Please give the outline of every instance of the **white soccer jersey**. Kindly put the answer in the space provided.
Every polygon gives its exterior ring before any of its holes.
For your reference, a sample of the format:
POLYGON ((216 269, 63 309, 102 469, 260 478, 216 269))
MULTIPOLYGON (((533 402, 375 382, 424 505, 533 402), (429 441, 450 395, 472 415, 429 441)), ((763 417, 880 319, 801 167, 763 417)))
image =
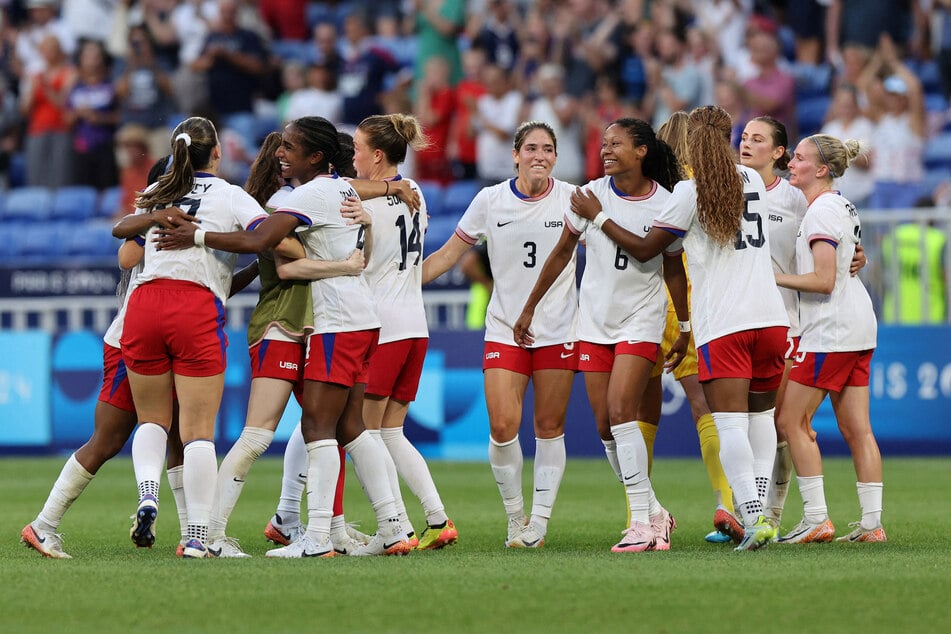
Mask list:
POLYGON ((407 179, 412 189, 421 195, 421 208, 413 213, 404 201, 393 195, 365 200, 363 204, 373 216, 372 235, 372 247, 369 263, 365 271, 378 311, 381 323, 379 344, 411 338, 429 337, 422 294, 422 260, 424 237, 428 224, 427 207, 416 183, 407 179))
MULTIPOLYGON (((784 179, 778 177, 766 188, 766 197, 768 205, 769 235, 769 245, 774 272, 792 274, 797 273, 796 260, 796 239, 802 220, 805 215, 808 204, 803 193, 784 179)), ((798 336, 800 332, 799 319, 798 293, 793 290, 779 287, 790 323, 789 336, 798 336)))
MULTIPOLYGON (((643 264, 628 254, 589 221, 570 211, 566 214, 569 229, 578 234, 585 233, 586 255, 580 293, 577 335, 579 340, 602 344, 611 344, 627 341, 661 342, 666 318, 667 300, 661 272, 663 255, 659 255, 643 264)), ((651 228, 653 220, 660 212, 670 193, 654 181, 649 194, 639 197, 626 196, 616 189, 612 177, 603 177, 586 185, 599 199, 604 213, 614 222, 636 235, 644 237, 651 228)))
MULTIPOLYGON (((290 213, 299 219, 302 224, 298 229, 308 258, 329 261, 347 259, 363 239, 363 228, 359 225, 350 225, 340 212, 341 206, 347 197, 359 198, 352 186, 343 178, 320 176, 292 191, 275 213, 290 213)), ((315 334, 358 331, 378 328, 380 324, 366 277, 362 274, 355 276, 340 276, 312 281, 311 288, 314 311, 315 334)))
MULTIPOLYGON (((141 261, 129 271, 129 280, 119 309, 115 317, 108 328, 103 337, 105 343, 115 348, 121 348, 120 341, 124 324, 124 320, 131 291, 136 285, 136 280, 143 268, 143 264, 141 261)), ((137 241, 142 239, 137 237, 137 241)))
MULTIPOLYGON (((237 254, 205 247, 196 247, 179 250, 156 250, 153 238, 158 227, 152 226, 145 237, 144 271, 136 278, 136 285, 157 279, 173 279, 193 282, 208 287, 224 304, 228 297, 237 254)), ((267 215, 253 198, 242 189, 210 174, 196 172, 194 186, 190 192, 172 204, 199 219, 201 229, 212 232, 228 232, 246 229, 267 215)))
MULTIPOLYGON (((514 345, 513 328, 547 258, 560 238, 566 212, 570 211, 570 198, 575 186, 550 178, 548 190, 536 197, 529 199, 515 189, 515 178, 481 190, 475 197, 458 223, 455 235, 472 245, 485 236, 494 280, 493 290, 486 314, 486 341, 514 345)), ((532 327, 536 348, 575 341, 575 323, 578 305, 576 281, 576 254, 568 264, 536 307, 532 327)))
POLYGON ((859 278, 851 276, 849 271, 854 252, 861 235, 860 221, 854 206, 848 200, 834 192, 820 195, 809 207, 796 243, 797 266, 800 275, 815 271, 811 245, 818 240, 826 240, 836 245, 836 280, 832 294, 800 292, 800 315, 802 331, 799 349, 808 352, 839 352, 869 350, 876 346, 877 322, 869 295, 859 278))
POLYGON ((746 330, 776 326, 788 326, 785 309, 776 283, 769 254, 766 191, 761 178, 754 170, 738 165, 737 169, 743 178, 745 205, 740 231, 733 242, 721 247, 708 236, 698 222, 695 180, 679 181, 654 224, 658 227, 682 236, 692 283, 691 316, 696 345, 701 346, 719 337, 746 330))

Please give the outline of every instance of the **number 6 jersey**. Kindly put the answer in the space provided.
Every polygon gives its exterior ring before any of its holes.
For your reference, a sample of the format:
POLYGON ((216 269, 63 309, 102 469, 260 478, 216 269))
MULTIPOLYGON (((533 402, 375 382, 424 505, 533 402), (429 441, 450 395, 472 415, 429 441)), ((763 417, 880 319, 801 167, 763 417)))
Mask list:
POLYGON ((768 243, 766 190, 761 178, 754 170, 738 165, 737 169, 743 180, 745 204, 740 230, 734 241, 720 247, 698 224, 696 185, 694 179, 677 183, 661 214, 655 220, 653 225, 682 237, 692 284, 691 319, 697 347, 729 334, 752 329, 789 325, 784 305, 775 281, 768 243))
MULTIPOLYGON (((363 205, 373 216, 372 235, 372 246, 368 265, 364 273, 371 288, 381 323, 379 344, 413 338, 428 338, 428 331, 421 288, 423 241, 428 222, 426 203, 421 194, 421 208, 415 213, 401 200, 394 195, 363 200, 363 205)), ((406 179, 414 191, 420 192, 415 182, 406 179)))
MULTIPOLYGON (((494 285, 486 316, 486 341, 515 345, 513 328, 547 258, 560 238, 564 225, 564 216, 570 209, 570 196, 574 189, 573 185, 550 178, 548 189, 537 197, 528 197, 516 190, 514 178, 481 190, 472 201, 457 225, 456 236, 472 246, 485 236, 494 280, 494 285)), ((537 306, 532 324, 536 348, 575 341, 575 322, 578 305, 576 282, 576 254, 572 258, 537 306)))

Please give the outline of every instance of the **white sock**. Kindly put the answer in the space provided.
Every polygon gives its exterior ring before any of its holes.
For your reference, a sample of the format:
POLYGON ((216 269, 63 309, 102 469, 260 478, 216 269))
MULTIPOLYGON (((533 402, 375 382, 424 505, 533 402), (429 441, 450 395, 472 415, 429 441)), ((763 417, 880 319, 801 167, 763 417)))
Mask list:
POLYGON ((141 423, 134 434, 132 445, 132 460, 139 493, 140 500, 146 495, 153 495, 158 501, 158 495, 161 475, 164 467, 168 432, 159 425, 154 423, 141 423))
POLYGON ((808 523, 817 524, 824 522, 828 518, 828 514, 824 490, 824 479, 822 475, 817 476, 798 476, 797 481, 803 504, 804 518, 808 523))
POLYGON ((627 494, 631 513, 631 522, 649 523, 650 497, 650 483, 648 475, 647 448, 636 421, 611 426, 611 432, 616 442, 617 456, 623 485, 627 494))
POLYGON ((284 454, 282 486, 277 512, 281 517, 283 526, 295 526, 299 524, 301 504, 307 480, 308 468, 308 452, 302 435, 300 423, 298 423, 288 440, 284 454))
POLYGON ((517 434, 512 440, 500 444, 490 436, 489 453, 489 462, 501 495, 506 513, 509 518, 523 519, 524 515, 524 506, 522 492, 522 478, 523 456, 517 434))
POLYGON ((383 441, 380 430, 367 430, 367 432, 380 447, 387 478, 397 515, 404 526, 404 530, 408 533, 413 533, 414 531, 408 517, 402 497, 402 493, 396 466, 383 441))
POLYGON ((737 503, 734 508, 741 512, 745 525, 752 525, 763 511, 755 483, 753 467, 753 454, 749 439, 749 415, 744 412, 714 412, 713 415, 720 441, 720 461, 737 503))
POLYGON ((620 466, 618 462, 616 442, 615 440, 606 440, 602 439, 607 459, 619 482, 621 482, 622 478, 620 466))
POLYGON ((534 465, 534 490, 531 514, 531 522, 537 525, 544 531, 547 527, 565 469, 566 459, 565 438, 563 434, 555 438, 548 439, 536 438, 536 449, 534 465))
POLYGON ((188 535, 187 528, 187 508, 184 491, 183 464, 178 466, 166 469, 166 474, 176 507, 179 520, 182 540, 187 540, 188 535))
POLYGON ((787 441, 782 441, 777 443, 773 468, 766 506, 767 516, 779 523, 781 518, 788 493, 789 485, 792 473, 792 460, 787 441))
POLYGON ((883 483, 879 482, 875 483, 869 483, 857 482, 857 490, 862 514, 861 523, 862 528, 869 530, 876 528, 881 525, 881 517, 883 506, 882 500, 883 492, 883 483))
POLYGON ((749 439, 753 455, 753 463, 754 477, 759 498, 762 503, 766 504, 770 481, 776 454, 777 438, 775 423, 775 407, 761 412, 750 412, 749 417, 749 439))
POLYGON ((434 526, 442 525, 448 519, 445 512, 444 507, 428 467, 423 457, 405 436, 403 427, 381 429, 381 436, 394 463, 399 474, 419 500, 426 515, 427 524, 434 526))
POLYGON ((194 440, 184 445, 183 480, 188 519, 187 533, 189 538, 197 538, 203 541, 207 541, 209 520, 215 493, 215 483, 217 475, 217 462, 214 443, 210 440, 194 440))
POLYGON ((352 459, 355 474, 363 487, 373 508, 380 527, 387 521, 398 516, 392 491, 386 471, 385 460, 388 454, 381 441, 377 441, 369 432, 365 431, 344 447, 352 459))
POLYGON ((248 473, 255 460, 268 449, 275 433, 265 428, 245 427, 236 441, 223 460, 219 468, 213 507, 209 529, 209 536, 213 541, 226 535, 227 522, 242 491, 248 473))
POLYGON ((67 460, 54 484, 42 509, 34 521, 34 525, 49 532, 56 532, 63 517, 74 501, 79 497, 93 477, 77 460, 74 453, 67 460))
POLYGON ((340 467, 340 457, 337 440, 328 439, 305 443, 308 457, 307 482, 307 499, 308 517, 307 534, 318 544, 324 543, 329 537, 331 520, 333 512, 333 504, 340 467))

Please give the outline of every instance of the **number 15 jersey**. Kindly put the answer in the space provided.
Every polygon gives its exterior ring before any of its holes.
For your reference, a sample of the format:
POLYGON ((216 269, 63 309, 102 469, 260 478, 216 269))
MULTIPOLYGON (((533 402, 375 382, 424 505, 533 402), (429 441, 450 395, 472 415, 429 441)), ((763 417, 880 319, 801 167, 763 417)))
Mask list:
POLYGON ((723 246, 716 243, 704 230, 698 221, 696 185, 694 179, 677 183, 663 210, 654 222, 654 226, 682 237, 692 283, 691 318, 697 348, 725 335, 747 330, 777 326, 790 326, 784 305, 775 281, 768 243, 766 191, 762 179, 753 169, 737 166, 743 182, 745 204, 740 230, 734 240, 723 246))
MULTIPOLYGON (((570 208, 570 198, 575 186, 550 178, 548 190, 536 197, 527 197, 515 188, 515 178, 481 190, 472 201, 457 225, 456 236, 473 246, 485 236, 494 280, 493 290, 486 314, 486 341, 514 345, 513 326, 537 280, 542 267, 560 238, 564 225, 564 215, 570 208)), ((576 279, 576 255, 572 254, 570 261, 538 304, 531 327, 535 342, 534 347, 557 345, 575 341, 575 323, 578 306, 576 279)))

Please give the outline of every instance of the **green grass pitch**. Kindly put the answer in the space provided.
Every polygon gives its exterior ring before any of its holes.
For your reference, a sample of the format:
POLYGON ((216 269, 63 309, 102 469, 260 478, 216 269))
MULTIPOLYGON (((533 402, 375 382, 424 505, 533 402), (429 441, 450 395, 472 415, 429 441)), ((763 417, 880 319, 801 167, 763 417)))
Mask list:
MULTIPOLYGON (((268 560, 262 530, 275 508, 280 484, 280 460, 267 457, 254 466, 228 529, 254 557, 248 560, 183 561, 173 557, 179 528, 171 497, 164 485, 156 547, 136 550, 127 534, 136 499, 131 463, 126 457, 109 462, 66 516, 61 527, 72 561, 48 560, 18 543, 18 531, 36 515, 61 467, 63 458, 0 458, 0 580, 5 590, 0 601, 0 632, 418 632, 735 632, 945 632, 951 625, 951 502, 951 460, 885 458, 885 524, 890 540, 884 544, 774 545, 760 552, 736 553, 728 546, 704 543, 713 514, 712 495, 700 460, 657 460, 653 480, 658 496, 679 522, 669 552, 617 555, 609 552, 624 525, 624 496, 605 460, 570 460, 543 550, 505 550, 505 517, 487 464, 435 462, 430 465, 448 512, 461 532, 458 544, 443 551, 414 553, 405 558, 268 560)), ((859 515, 852 468, 847 459, 826 460, 826 490, 831 516, 841 536, 859 515)), ((351 471, 347 484, 347 516, 367 531, 375 529, 372 513, 351 471)), ((798 521, 802 503, 793 489, 784 522, 787 529, 798 521)), ((413 521, 423 529, 422 512, 411 492, 403 488, 413 521)))

